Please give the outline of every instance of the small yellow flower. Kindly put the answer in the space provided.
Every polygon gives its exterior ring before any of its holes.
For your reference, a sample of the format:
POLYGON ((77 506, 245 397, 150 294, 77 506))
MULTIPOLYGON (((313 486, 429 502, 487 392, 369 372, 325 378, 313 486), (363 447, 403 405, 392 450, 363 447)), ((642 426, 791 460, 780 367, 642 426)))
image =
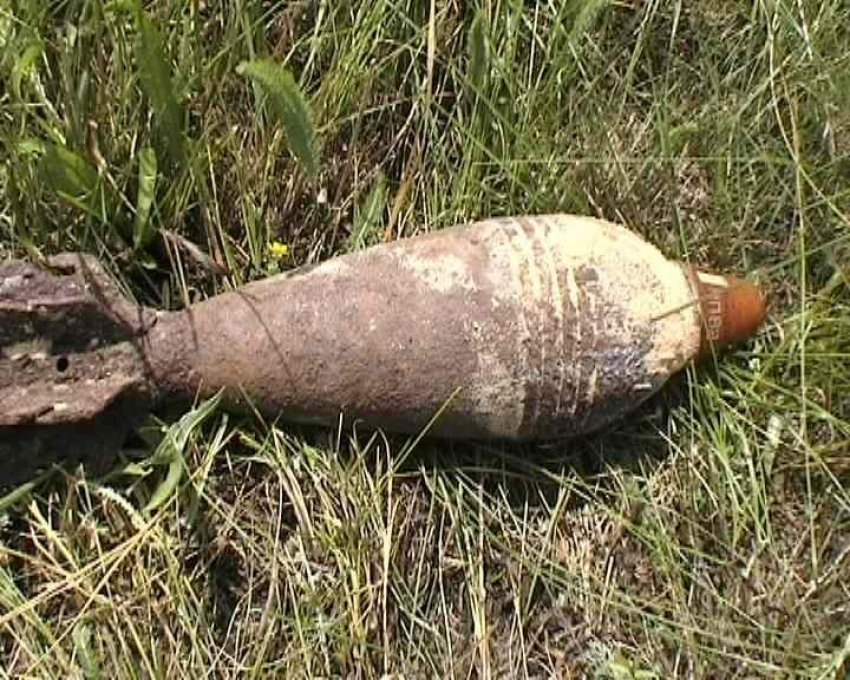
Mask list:
POLYGON ((289 245, 276 240, 269 243, 269 251, 271 255, 274 259, 279 260, 285 257, 289 254, 289 245))

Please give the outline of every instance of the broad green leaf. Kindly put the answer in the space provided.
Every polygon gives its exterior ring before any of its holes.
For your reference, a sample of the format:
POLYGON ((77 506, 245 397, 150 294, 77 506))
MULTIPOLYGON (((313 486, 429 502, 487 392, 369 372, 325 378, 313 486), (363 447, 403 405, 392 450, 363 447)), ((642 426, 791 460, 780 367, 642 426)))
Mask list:
POLYGON ((386 205, 386 194, 385 179, 383 173, 379 173, 375 185, 368 195, 364 205, 356 214, 349 246, 350 251, 358 250, 373 243, 375 234, 383 224, 383 218, 386 205))
POLYGON ((182 451, 170 461, 168 472, 165 478, 158 486, 151 497, 145 508, 146 512, 153 512, 169 500, 177 488, 183 476, 184 468, 184 461, 182 451))
POLYGON ((146 512, 152 512, 169 500, 182 479, 185 466, 184 461, 184 452, 190 437, 215 410, 219 404, 221 395, 219 394, 205 402, 185 415, 175 424, 168 429, 165 437, 149 460, 150 464, 157 465, 168 464, 169 468, 167 475, 154 492, 145 508, 146 512))
POLYGON ((173 161, 182 163, 184 159, 183 113, 174 91, 170 67, 161 35, 155 23, 141 7, 136 7, 134 12, 137 29, 135 48, 141 86, 150 101, 156 117, 158 131, 167 140, 169 157, 173 161))
POLYGON ((146 246, 151 240, 154 235, 150 214, 156 192, 157 174, 157 159, 155 151, 151 147, 146 147, 139 153, 139 169, 137 198, 133 234, 135 248, 146 246))
POLYGON ((34 158, 42 155, 45 151, 45 143, 39 139, 31 138, 24 138, 17 143, 17 151, 21 156, 34 158))
POLYGON ((80 155, 63 146, 55 144, 48 144, 40 164, 40 173, 44 182, 64 200, 84 211, 96 216, 97 199, 100 183, 97 171, 80 155))
POLYGON ((283 66, 270 60, 256 60, 242 63, 236 68, 238 73, 249 78, 262 89, 273 112, 281 123, 290 148, 305 170, 307 177, 312 180, 317 179, 320 169, 320 157, 317 138, 308 102, 291 73, 283 66))
POLYGON ((487 42, 487 20, 483 10, 479 10, 476 14, 470 29, 468 41, 469 62, 468 69, 468 79, 475 94, 480 93, 485 81, 486 76, 489 70, 488 65, 487 42))
POLYGON ((110 186, 102 180, 97 171, 82 156, 60 144, 47 144, 39 165, 42 181, 55 192, 60 199, 103 223, 107 223, 114 218, 118 203, 118 198, 110 186))
POLYGON ((129 462, 121 468, 121 474, 129 476, 144 477, 150 474, 151 470, 140 464, 133 461, 129 462))
POLYGON ((23 100, 21 89, 21 82, 29 76, 39 58, 44 54, 44 45, 39 39, 31 43, 25 48, 16 61, 11 73, 11 89, 15 96, 19 101, 23 100))

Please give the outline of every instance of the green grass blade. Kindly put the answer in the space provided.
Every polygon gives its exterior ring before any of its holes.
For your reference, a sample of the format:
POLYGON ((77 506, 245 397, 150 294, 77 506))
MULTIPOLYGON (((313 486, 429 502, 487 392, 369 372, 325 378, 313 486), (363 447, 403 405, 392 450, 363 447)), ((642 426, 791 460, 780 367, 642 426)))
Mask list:
POLYGON ((369 193, 363 206, 356 214, 349 246, 349 250, 358 250, 375 242, 375 235, 379 232, 382 225, 386 207, 386 185, 383 173, 379 173, 375 184, 369 193))
POLYGON ((140 7, 134 12, 137 29, 135 44, 135 52, 141 87, 149 99, 156 117, 158 134, 164 139, 171 162, 182 163, 185 158, 183 113, 174 90, 170 65, 166 54, 162 37, 155 23, 140 7))
POLYGON ((155 465, 168 464, 168 472, 164 480, 157 486, 145 508, 146 512, 152 512, 167 502, 176 491, 185 471, 184 454, 190 438, 215 410, 220 402, 220 395, 217 395, 186 414, 175 424, 169 428, 164 439, 151 457, 150 462, 155 465))
POLYGON ((44 45, 42 41, 36 40, 29 44, 20 55, 16 61, 12 70, 11 83, 11 89, 17 100, 22 101, 21 82, 28 76, 44 53, 44 45))
POLYGON ((98 656, 92 645, 92 629, 86 621, 80 621, 72 630, 72 638, 74 645, 75 651, 80 661, 82 667, 83 675, 87 680, 98 680, 102 675, 98 656))
POLYGON ((113 212, 115 196, 101 180, 96 170, 79 154, 64 146, 56 144, 48 144, 39 166, 40 176, 45 185, 55 192, 58 198, 81 211, 101 221, 106 221, 113 212))
POLYGON ((177 488, 183 476, 184 468, 184 463, 182 453, 176 451, 174 456, 170 462, 168 472, 164 480, 156 488, 145 508, 146 512, 153 512, 169 500, 177 488))
POLYGON ((41 164, 42 176, 49 186, 56 192, 79 201, 86 201, 94 194, 97 184, 97 172, 82 156, 63 146, 57 145, 48 145, 41 164))
POLYGON ((156 195, 157 173, 157 157, 153 148, 146 147, 139 153, 139 167, 136 209, 133 232, 134 244, 136 248, 144 247, 150 242, 155 233, 150 217, 151 209, 156 195))
POLYGON ((291 73, 285 67, 270 60, 256 60, 242 63, 236 68, 238 73, 251 79, 265 92, 269 105, 281 124, 292 152, 302 165, 308 178, 313 181, 317 179, 320 169, 320 152, 310 107, 306 98, 291 73))
POLYGON ((469 31, 468 44, 469 59, 468 72, 468 78, 473 91, 476 95, 480 93, 489 69, 489 62, 487 48, 487 18, 482 10, 478 10, 469 31))

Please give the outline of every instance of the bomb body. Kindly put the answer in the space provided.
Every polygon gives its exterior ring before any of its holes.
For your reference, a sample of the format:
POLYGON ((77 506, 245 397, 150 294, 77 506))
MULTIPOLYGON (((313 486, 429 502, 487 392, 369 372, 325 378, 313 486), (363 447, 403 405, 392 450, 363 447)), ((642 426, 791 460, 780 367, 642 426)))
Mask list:
POLYGON ((440 412, 430 432, 447 436, 528 439, 568 436, 595 430, 637 407, 714 340, 724 342, 752 332, 764 316, 758 293, 746 283, 730 297, 730 280, 698 273, 666 258, 637 235, 617 225, 595 219, 558 215, 489 220, 366 249, 302 270, 260 281, 201 303, 184 312, 162 314, 145 339, 157 397, 188 399, 223 391, 229 404, 297 421, 334 424, 340 416, 393 432, 418 433, 440 412), (729 320, 730 299, 749 303, 746 320, 729 320))

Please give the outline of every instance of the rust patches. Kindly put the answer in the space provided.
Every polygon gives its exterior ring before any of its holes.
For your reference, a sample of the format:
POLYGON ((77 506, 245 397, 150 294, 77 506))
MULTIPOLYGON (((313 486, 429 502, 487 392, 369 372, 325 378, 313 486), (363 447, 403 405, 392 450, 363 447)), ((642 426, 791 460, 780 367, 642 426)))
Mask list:
POLYGON ((58 270, 54 274, 24 263, 0 263, 0 472, 0 487, 19 483, 60 462, 73 463, 84 459, 101 467, 115 452, 129 429, 143 420, 153 400, 153 385, 139 340, 154 322, 151 312, 135 308, 121 297, 97 263, 86 257, 60 256, 51 260, 58 270))

